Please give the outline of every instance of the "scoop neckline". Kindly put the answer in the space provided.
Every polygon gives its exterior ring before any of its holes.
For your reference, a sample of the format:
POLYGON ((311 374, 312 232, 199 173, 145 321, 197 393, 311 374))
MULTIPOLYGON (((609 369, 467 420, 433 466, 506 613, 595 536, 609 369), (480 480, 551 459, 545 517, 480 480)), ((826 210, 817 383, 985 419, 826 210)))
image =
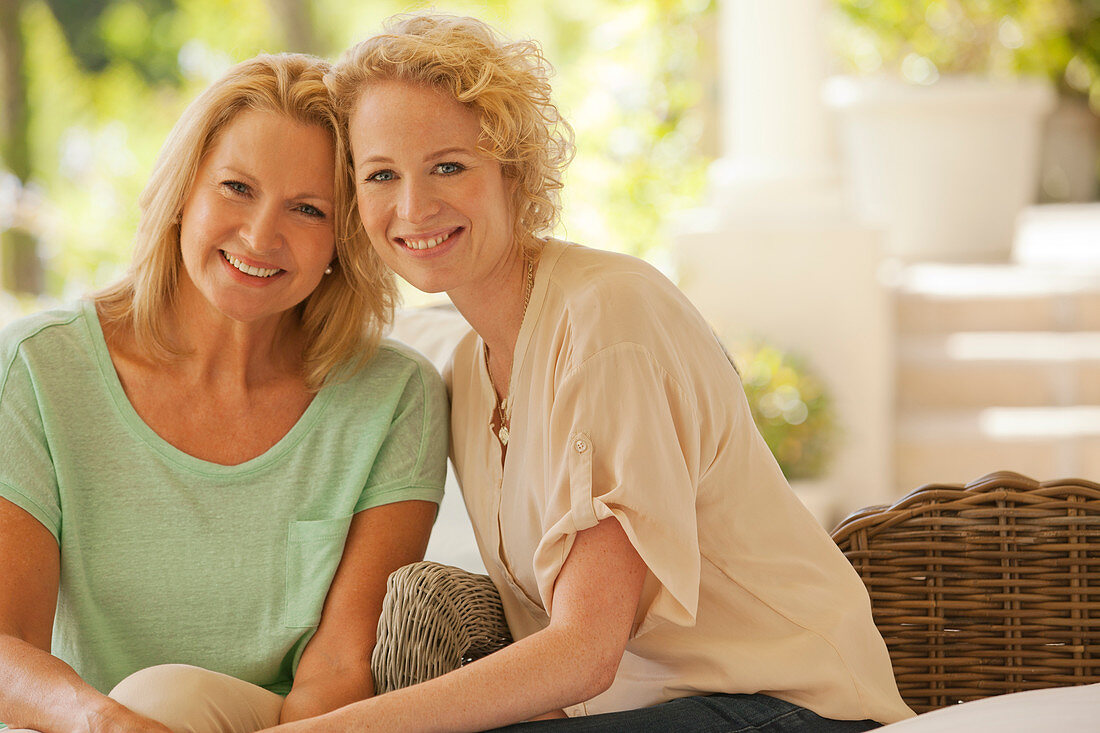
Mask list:
POLYGON ((296 422, 276 443, 263 453, 239 464, 227 465, 201 459, 178 448, 164 439, 141 418, 126 394, 110 354, 94 302, 88 298, 81 302, 96 362, 108 392, 122 421, 135 436, 167 460, 192 472, 215 476, 246 475, 265 468, 282 458, 305 436, 316 423, 330 401, 332 393, 331 384, 321 388, 296 422))

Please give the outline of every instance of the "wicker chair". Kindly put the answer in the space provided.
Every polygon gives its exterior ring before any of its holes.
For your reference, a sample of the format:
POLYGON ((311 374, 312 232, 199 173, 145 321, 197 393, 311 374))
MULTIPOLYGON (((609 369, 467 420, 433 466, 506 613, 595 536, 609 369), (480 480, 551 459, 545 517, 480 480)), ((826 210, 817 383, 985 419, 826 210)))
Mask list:
MULTIPOLYGON (((1015 473, 997 472, 965 485, 927 485, 886 507, 873 507, 856 512, 839 525, 832 535, 869 588, 875 622, 887 643, 902 698, 918 713, 955 703, 1014 691, 1100 682, 1100 569, 1100 485, 1076 479, 1039 483, 1015 473)), ((398 570, 389 580, 372 667, 379 693, 435 677, 511 643, 496 592, 488 578, 434 563, 420 563, 398 570)))
POLYGON ((1100 484, 1072 479, 1040 483, 1015 473, 997 471, 966 485, 925 485, 887 507, 871 507, 849 516, 833 531, 833 537, 869 589, 875 622, 887 643, 900 692, 908 704, 918 713, 952 704, 1017 691, 1100 682, 1100 484))

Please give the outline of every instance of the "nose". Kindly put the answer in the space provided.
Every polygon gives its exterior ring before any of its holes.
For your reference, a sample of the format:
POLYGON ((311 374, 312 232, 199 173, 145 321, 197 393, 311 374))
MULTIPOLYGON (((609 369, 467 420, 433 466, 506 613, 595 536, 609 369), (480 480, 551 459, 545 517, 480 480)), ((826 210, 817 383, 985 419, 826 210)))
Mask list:
POLYGON ((253 251, 257 253, 269 252, 279 249, 283 243, 283 235, 281 227, 282 213, 276 205, 258 205, 250 211, 241 226, 240 235, 245 244, 253 251))
POLYGON ((397 211, 399 217, 408 223, 417 224, 425 222, 439 212, 440 208, 439 200, 434 194, 429 184, 414 180, 406 179, 402 188, 397 211))

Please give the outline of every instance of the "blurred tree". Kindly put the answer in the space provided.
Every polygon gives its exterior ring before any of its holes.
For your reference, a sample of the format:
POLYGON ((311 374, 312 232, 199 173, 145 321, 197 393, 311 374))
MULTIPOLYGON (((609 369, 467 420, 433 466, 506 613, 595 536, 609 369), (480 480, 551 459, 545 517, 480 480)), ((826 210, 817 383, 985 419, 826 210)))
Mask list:
POLYGON ((306 0, 269 0, 272 11, 277 18, 284 41, 284 50, 318 55, 323 54, 325 50, 320 47, 312 14, 312 4, 306 0))
POLYGON ((929 84, 941 74, 1042 75, 1059 84, 1082 90, 1064 77, 1075 58, 1086 61, 1100 52, 1100 0, 874 0, 834 0, 844 21, 838 26, 836 44, 842 58, 857 72, 895 71, 908 78, 910 69, 928 69, 926 73, 910 80, 929 84))
POLYGON ((109 63, 109 53, 98 32, 98 20, 112 0, 47 0, 47 4, 56 18, 74 57, 83 68, 95 72, 102 71, 109 63))
POLYGON ((4 227, 0 221, 0 287, 9 290, 36 293, 41 290, 41 266, 36 251, 36 239, 19 215, 23 189, 31 174, 30 127, 27 78, 21 20, 23 0, 0 0, 0 84, 3 88, 3 104, 0 110, 0 162, 4 163, 13 178, 5 188, 11 191, 9 209, 10 222, 4 227))
POLYGON ((29 176, 30 167, 28 139, 29 133, 26 72, 24 62, 23 40, 21 35, 19 22, 22 0, 0 0, 0 81, 3 86, 3 104, 0 110, 0 155, 10 171, 24 180, 29 176))
MULTIPOLYGON (((0 229, 0 287, 17 292, 41 293, 44 283, 37 233, 33 231, 29 221, 28 186, 37 169, 31 139, 32 118, 27 63, 27 25, 23 10, 31 5, 27 0, 0 0, 0 54, 3 66, 4 106, 0 119, 0 160, 18 185, 11 185, 11 222, 0 229)), ((91 74, 105 73, 114 63, 128 63, 148 84, 180 82, 177 60, 179 48, 164 42, 157 28, 177 10, 173 0, 45 0, 78 67, 91 74)))

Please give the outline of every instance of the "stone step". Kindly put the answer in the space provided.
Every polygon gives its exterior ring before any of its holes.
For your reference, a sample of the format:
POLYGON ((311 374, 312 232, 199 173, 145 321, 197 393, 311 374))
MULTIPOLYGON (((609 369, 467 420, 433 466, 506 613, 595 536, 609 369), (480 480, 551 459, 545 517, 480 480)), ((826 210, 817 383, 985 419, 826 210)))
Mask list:
POLYGON ((986 331, 902 336, 898 344, 897 405, 902 410, 927 409, 974 408, 996 406, 1068 406, 1076 404, 1100 405, 1100 331, 1064 332, 992 332, 986 331))
POLYGON ((908 266, 887 277, 893 288, 899 334, 930 334, 963 331, 1051 331, 1100 330, 1100 267, 1087 264, 1073 267, 1050 265, 968 265, 922 264, 908 266))
POLYGON ((976 410, 928 410, 903 413, 897 423, 895 462, 896 485, 900 489, 930 482, 967 481, 994 470, 1014 470, 1041 480, 1073 476, 1100 481, 1100 405, 1074 405, 1065 407, 995 407, 976 410))
POLYGON ((1051 264, 1100 265, 1100 203, 1047 204, 1028 207, 1018 216, 1016 236, 1013 247, 1013 261, 1022 264, 1051 264))

